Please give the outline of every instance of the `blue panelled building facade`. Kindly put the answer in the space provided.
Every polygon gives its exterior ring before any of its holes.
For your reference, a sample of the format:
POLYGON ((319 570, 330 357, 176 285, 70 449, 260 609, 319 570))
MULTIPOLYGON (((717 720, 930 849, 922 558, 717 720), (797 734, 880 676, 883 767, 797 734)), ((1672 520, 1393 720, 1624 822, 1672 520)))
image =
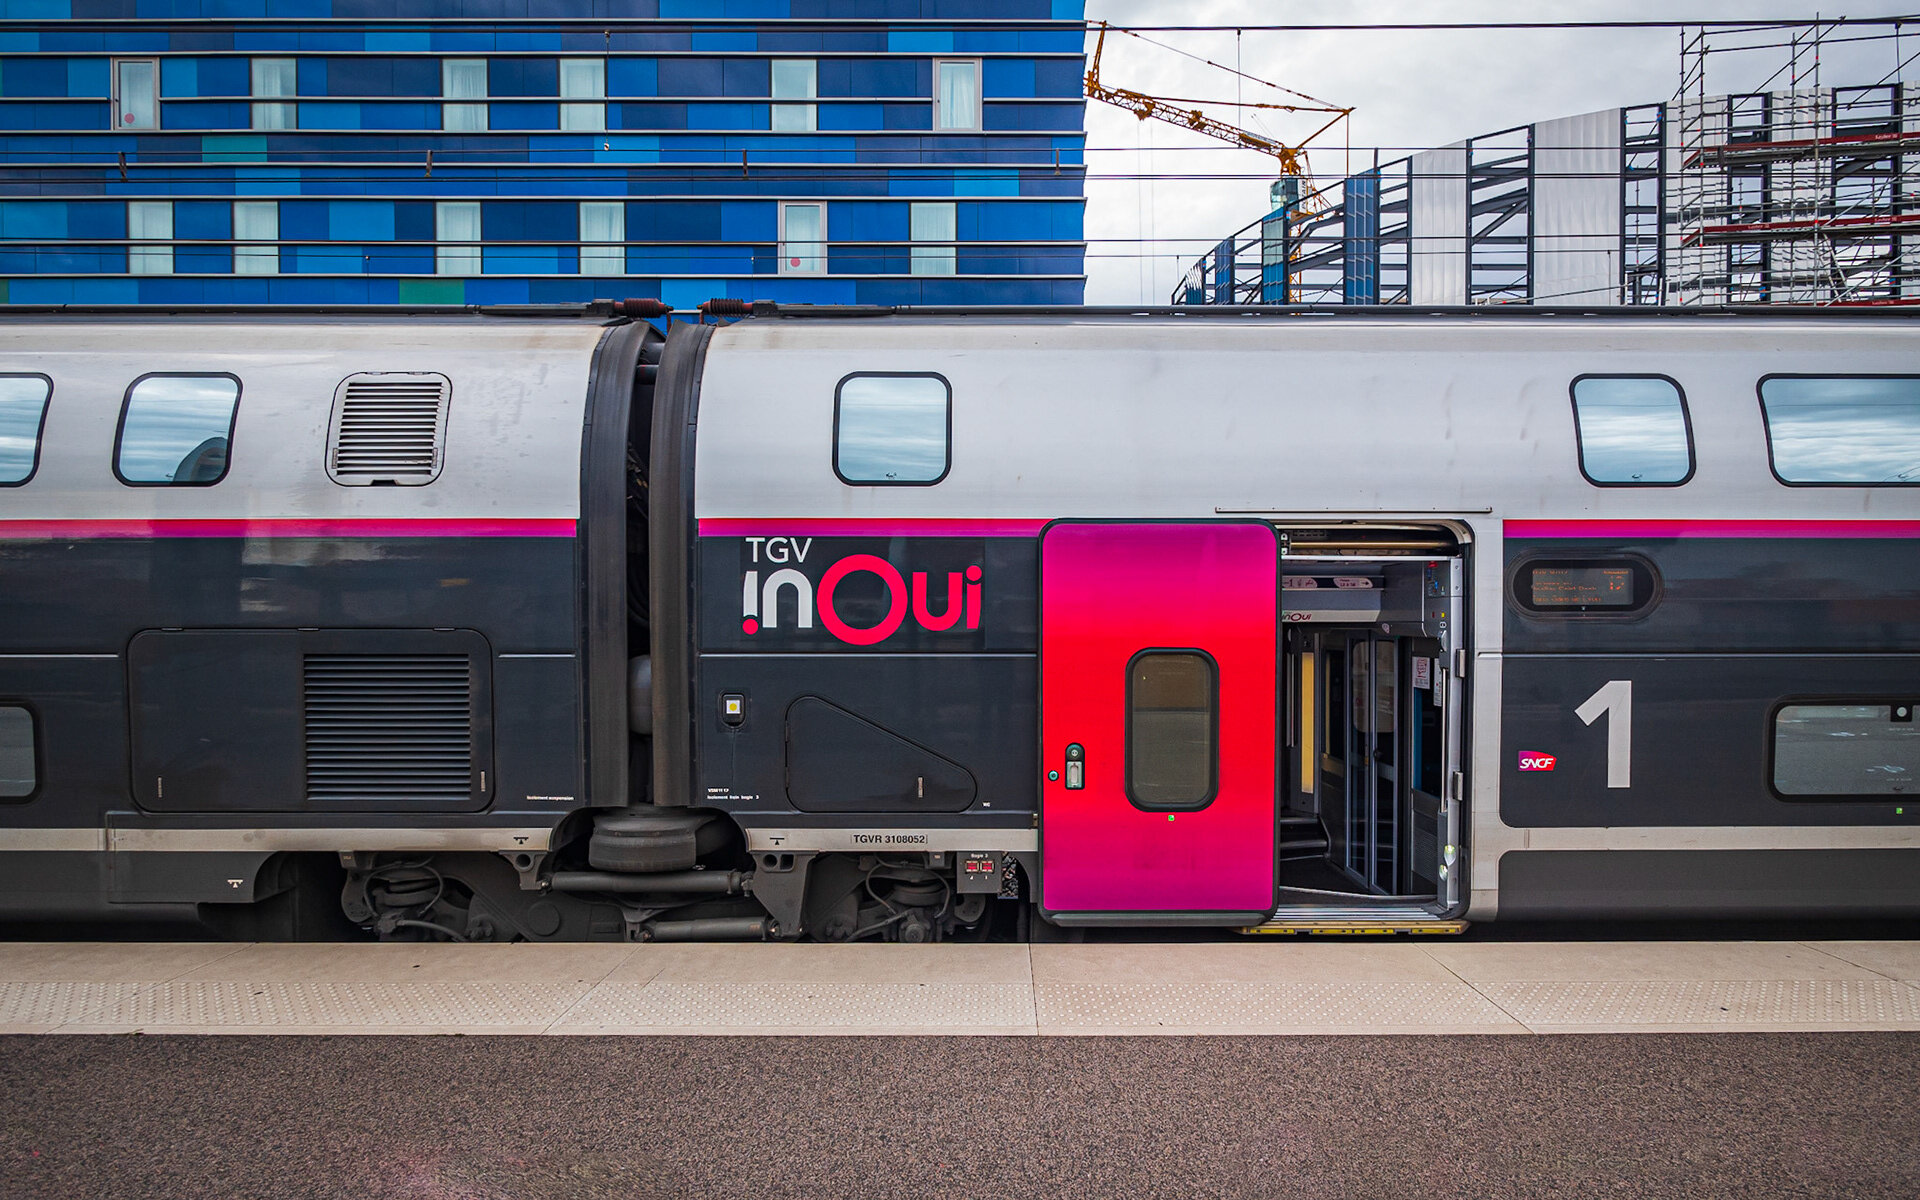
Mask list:
POLYGON ((1084 295, 1083 0, 0 0, 0 304, 515 304, 649 296, 688 308, 712 297, 862 304, 1073 304, 1084 295))

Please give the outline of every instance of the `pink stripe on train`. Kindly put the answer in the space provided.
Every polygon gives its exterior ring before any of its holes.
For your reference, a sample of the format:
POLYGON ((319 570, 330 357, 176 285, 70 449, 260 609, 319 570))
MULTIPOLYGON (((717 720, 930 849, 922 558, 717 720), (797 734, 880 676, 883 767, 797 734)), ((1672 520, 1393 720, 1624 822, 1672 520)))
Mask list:
POLYGON ((1595 520, 1508 520, 1503 524, 1506 538, 1719 538, 1742 539, 1786 538, 1920 538, 1920 520, 1667 520, 1599 519, 1595 520))
POLYGON ((1035 537, 1049 522, 1044 519, 901 518, 703 518, 697 522, 700 537, 801 536, 826 537, 844 536, 851 537, 1035 537))
POLYGON ((556 538, 576 536, 576 522, 570 519, 514 519, 458 518, 408 519, 378 518, 315 519, 245 518, 241 519, 69 520, 0 520, 0 541, 54 541, 116 539, 213 538, 264 539, 350 539, 524 537, 556 538))

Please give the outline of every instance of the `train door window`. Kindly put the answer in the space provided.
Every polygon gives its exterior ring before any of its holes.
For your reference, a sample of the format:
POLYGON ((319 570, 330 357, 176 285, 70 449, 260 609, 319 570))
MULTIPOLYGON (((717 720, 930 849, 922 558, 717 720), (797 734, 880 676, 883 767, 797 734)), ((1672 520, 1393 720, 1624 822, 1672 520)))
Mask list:
POLYGON ((951 387, 944 377, 934 374, 864 374, 845 377, 837 389, 834 424, 835 470, 840 480, 851 485, 932 485, 944 479, 950 467, 951 387))
POLYGON ((45 375, 0 376, 0 486, 19 486, 30 480, 36 471, 39 445, 52 384, 45 375))
POLYGON ((1790 485, 1920 485, 1920 377, 1850 376, 1838 377, 1770 376, 1761 381, 1759 388, 1774 476, 1790 485))
POLYGON ((1572 392, 1581 469, 1588 481, 1599 486, 1677 486, 1690 480, 1695 468, 1689 416, 1682 391, 1672 379, 1656 376, 1583 376, 1573 381, 1572 392))
POLYGON ((1154 811, 1200 809, 1213 800, 1218 776, 1217 749, 1218 702, 1217 671, 1213 658, 1198 650, 1146 650, 1135 656, 1127 667, 1126 793, 1137 808, 1154 811))
POLYGON ((18 705, 0 705, 0 800, 18 800, 31 797, 38 787, 35 720, 31 711, 18 705))
POLYGON ((123 483, 140 486, 210 486, 226 476, 240 390, 239 380, 231 375, 156 375, 143 376, 129 388, 122 409, 115 453, 115 473, 123 483))
POLYGON ((1782 705, 1773 718, 1771 780, 1775 792, 1787 799, 1854 799, 1920 797, 1920 721, 1915 721, 1920 695, 1880 703, 1836 701, 1782 705))

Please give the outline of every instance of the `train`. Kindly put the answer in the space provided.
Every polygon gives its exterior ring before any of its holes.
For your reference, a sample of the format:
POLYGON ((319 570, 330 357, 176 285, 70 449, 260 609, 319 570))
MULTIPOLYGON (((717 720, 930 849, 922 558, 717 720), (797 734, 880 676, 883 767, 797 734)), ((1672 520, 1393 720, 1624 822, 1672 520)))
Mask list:
POLYGON ((7 310, 0 314, 0 918, 12 926, 189 923, 234 937, 484 941, 740 939, 903 942, 1074 937, 1095 926, 1448 933, 1477 921, 1916 916, 1920 899, 1920 348, 1912 309, 893 309, 724 302, 674 315, 652 300, 514 309, 245 311, 7 310))

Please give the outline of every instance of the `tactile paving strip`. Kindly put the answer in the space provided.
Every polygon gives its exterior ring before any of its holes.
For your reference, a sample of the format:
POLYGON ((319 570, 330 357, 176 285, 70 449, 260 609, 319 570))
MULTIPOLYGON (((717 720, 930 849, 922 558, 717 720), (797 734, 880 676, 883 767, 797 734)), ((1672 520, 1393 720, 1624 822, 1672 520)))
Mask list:
POLYGON ((123 983, 81 982, 10 981, 0 983, 0 1026, 60 1024, 82 1019, 89 1014, 127 1003, 141 987, 150 985, 123 983))
POLYGON ((1920 1024, 1920 989, 1890 980, 1774 980, 1760 981, 1505 982, 1477 985, 1512 1015, 1529 1026, 1771 1024, 1920 1024))
POLYGON ((175 982, 144 985, 103 996, 98 1002, 65 1018, 73 1024, 114 1026, 222 1028, 347 1026, 430 1027, 465 1026, 543 1026, 555 1020, 590 986, 584 983, 559 985, 533 983, 175 982))
POLYGON ((981 984, 925 983, 845 984, 809 983, 695 983, 658 981, 645 984, 602 984, 568 1015, 559 1027, 766 1028, 1032 1028, 1031 988, 1025 983, 981 984))
POLYGON ((1517 1027, 1504 1012, 1472 989, 1458 983, 1409 981, 1354 983, 1266 983, 1232 982, 1113 984, 1042 984, 1035 987, 1036 1007, 1040 1028, 1205 1028, 1276 1029, 1517 1027))

